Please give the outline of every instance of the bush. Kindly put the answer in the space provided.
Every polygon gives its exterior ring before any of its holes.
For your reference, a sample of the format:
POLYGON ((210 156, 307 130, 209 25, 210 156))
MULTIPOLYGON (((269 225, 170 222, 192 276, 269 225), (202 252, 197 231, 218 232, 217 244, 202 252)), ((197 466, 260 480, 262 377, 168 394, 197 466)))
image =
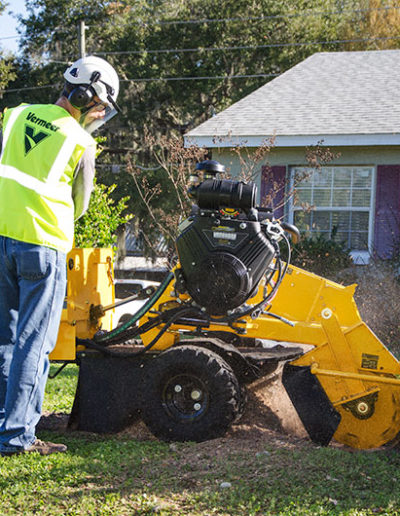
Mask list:
POLYGON ((321 235, 318 236, 302 238, 298 244, 294 244, 292 248, 292 256, 291 263, 306 270, 331 279, 340 270, 350 267, 353 263, 349 252, 342 243, 337 242, 332 239, 328 240, 321 235))
POLYGON ((86 213, 75 224, 75 247, 79 248, 88 247, 109 247, 116 244, 117 238, 116 232, 119 226, 129 221, 134 215, 122 215, 126 208, 127 197, 122 198, 117 203, 110 197, 117 185, 112 185, 108 187, 95 181, 94 188, 90 201, 89 207, 86 213))

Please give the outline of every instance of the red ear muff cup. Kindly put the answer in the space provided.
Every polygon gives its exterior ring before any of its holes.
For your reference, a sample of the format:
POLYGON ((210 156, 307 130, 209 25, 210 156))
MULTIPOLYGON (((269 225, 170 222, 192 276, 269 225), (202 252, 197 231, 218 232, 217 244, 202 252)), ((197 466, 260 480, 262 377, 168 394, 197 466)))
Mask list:
POLYGON ((68 99, 72 106, 77 109, 81 109, 87 107, 93 99, 94 95, 91 88, 86 85, 79 85, 70 92, 68 99))

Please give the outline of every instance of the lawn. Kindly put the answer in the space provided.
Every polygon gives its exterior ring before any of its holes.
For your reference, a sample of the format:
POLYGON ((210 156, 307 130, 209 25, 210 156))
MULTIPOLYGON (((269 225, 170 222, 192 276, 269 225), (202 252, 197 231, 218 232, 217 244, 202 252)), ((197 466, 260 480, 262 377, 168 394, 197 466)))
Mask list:
MULTIPOLYGON (((243 433, 238 437, 227 437, 203 443, 162 443, 143 433, 137 437, 132 430, 115 435, 100 435, 62 430, 56 432, 47 430, 39 433, 40 438, 67 443, 69 449, 66 454, 44 457, 34 454, 0 459, 0 514, 85 515, 175 514, 200 515, 257 515, 276 514, 291 515, 342 514, 347 515, 400 514, 400 451, 394 449, 371 452, 355 452, 336 445, 325 448, 318 447, 306 440, 284 435, 273 430, 258 434, 249 432, 249 439, 243 433)), ((65 412, 70 410, 76 378, 76 366, 69 365, 56 379, 48 382, 45 411, 65 412)))

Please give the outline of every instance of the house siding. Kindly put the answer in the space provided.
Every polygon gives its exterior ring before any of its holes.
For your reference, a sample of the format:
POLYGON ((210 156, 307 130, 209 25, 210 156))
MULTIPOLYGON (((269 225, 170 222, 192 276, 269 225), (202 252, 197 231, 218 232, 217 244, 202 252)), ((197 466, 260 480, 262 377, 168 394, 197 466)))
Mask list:
POLYGON ((400 208, 400 165, 381 165, 377 167, 377 181, 376 188, 374 244, 374 249, 375 253, 378 258, 387 259, 392 257, 395 244, 399 242, 400 208))

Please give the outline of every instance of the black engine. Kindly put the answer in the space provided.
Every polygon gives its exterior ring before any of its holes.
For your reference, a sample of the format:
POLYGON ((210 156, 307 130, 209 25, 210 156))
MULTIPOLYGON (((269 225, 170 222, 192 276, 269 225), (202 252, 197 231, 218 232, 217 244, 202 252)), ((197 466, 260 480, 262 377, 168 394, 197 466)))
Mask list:
POLYGON ((215 174, 223 171, 223 166, 215 161, 208 160, 197 165, 196 170, 204 172, 204 180, 200 182, 198 175, 191 177, 192 185, 189 191, 196 203, 193 207, 192 215, 180 225, 178 238, 176 242, 181 268, 178 272, 181 287, 188 292, 194 301, 210 315, 225 315, 239 307, 255 294, 261 279, 270 267, 273 260, 279 253, 278 240, 282 237, 283 229, 273 218, 272 211, 255 207, 257 189, 255 184, 225 179, 216 179, 215 174))

